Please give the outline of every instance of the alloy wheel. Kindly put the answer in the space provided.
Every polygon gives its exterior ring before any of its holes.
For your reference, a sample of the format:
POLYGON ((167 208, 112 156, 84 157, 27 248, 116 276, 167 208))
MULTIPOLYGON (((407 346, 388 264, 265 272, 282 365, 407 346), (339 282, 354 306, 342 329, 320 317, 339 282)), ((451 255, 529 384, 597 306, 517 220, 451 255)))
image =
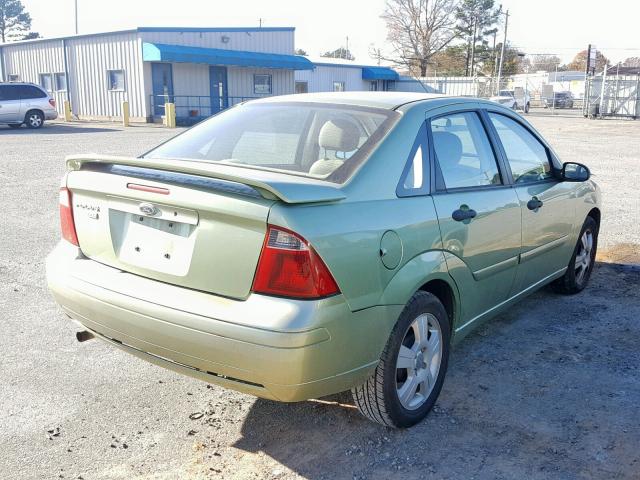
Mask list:
POLYGON ((396 391, 401 404, 406 410, 416 410, 425 403, 435 385, 439 373, 442 356, 442 333, 440 324, 435 316, 429 313, 425 313, 418 316, 409 327, 402 342, 396 364, 396 391))
POLYGON ((42 124, 42 119, 40 115, 35 113, 30 115, 28 121, 30 126, 34 128, 39 128, 42 124))
POLYGON ((578 252, 576 255, 574 267, 575 271, 576 283, 580 285, 582 284, 593 260, 593 233, 588 229, 583 232, 580 240, 580 244, 578 252))

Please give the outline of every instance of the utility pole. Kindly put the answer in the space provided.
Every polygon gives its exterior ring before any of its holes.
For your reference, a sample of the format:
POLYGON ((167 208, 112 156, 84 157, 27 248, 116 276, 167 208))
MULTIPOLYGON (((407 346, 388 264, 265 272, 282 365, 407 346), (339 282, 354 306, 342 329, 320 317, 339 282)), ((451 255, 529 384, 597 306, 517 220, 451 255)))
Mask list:
POLYGON ((508 20, 509 16, 509 9, 505 13, 505 18, 506 16, 505 22, 504 37, 501 50, 501 54, 498 72, 497 84, 497 88, 496 93, 500 90, 500 84, 502 73, 503 63, 505 51, 505 47, 507 39, 508 20))
POLYGON ((349 50, 349 38, 350 37, 346 36, 346 51, 344 53, 344 58, 347 59, 347 57, 349 50))
POLYGON ((75 28, 75 32, 76 36, 79 32, 78 27, 78 0, 74 0, 74 8, 75 28))

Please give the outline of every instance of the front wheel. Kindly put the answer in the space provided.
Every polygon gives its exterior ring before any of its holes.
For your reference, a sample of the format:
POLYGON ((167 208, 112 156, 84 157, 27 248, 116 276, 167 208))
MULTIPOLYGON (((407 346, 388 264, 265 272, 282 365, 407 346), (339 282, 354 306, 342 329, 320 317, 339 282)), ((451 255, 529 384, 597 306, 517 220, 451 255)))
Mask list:
POLYGON ((353 398, 361 413, 371 420, 386 426, 401 428, 409 427, 421 421, 432 408, 441 390, 447 367, 450 344, 450 328, 448 316, 442 304, 433 294, 420 291, 413 296, 404 309, 389 338, 376 369, 369 379, 362 385, 352 389, 353 398))
POLYGON ((558 279, 552 283, 552 287, 556 292, 564 294, 573 294, 578 293, 585 288, 590 278, 595 262, 595 258, 597 249, 598 229, 598 224, 590 215, 585 221, 579 236, 577 244, 564 276, 558 279))

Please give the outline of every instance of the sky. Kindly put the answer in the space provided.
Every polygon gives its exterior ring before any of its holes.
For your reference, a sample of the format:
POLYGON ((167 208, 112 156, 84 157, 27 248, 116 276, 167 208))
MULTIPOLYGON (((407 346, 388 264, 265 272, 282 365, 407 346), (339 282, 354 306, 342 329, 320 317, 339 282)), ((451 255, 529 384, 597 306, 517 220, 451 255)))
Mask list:
MULTIPOLYGON (((261 18, 263 26, 296 26, 296 47, 315 55, 344 46, 348 38, 348 44, 358 63, 376 63, 369 55, 372 46, 384 50, 386 43, 386 25, 380 17, 385 5, 385 0, 225 0, 79 0, 79 33, 91 33, 147 26, 232 27, 258 26, 261 18)), ((495 0, 509 11, 508 41, 528 54, 555 54, 568 63, 578 51, 586 49, 589 43, 594 44, 614 63, 631 56, 640 56, 640 38, 637 34, 640 20, 640 0, 535 0, 495 0)), ((70 35, 74 33, 74 0, 21 0, 33 18, 33 29, 45 37, 70 35)), ((503 37, 500 31, 498 41, 503 37)))

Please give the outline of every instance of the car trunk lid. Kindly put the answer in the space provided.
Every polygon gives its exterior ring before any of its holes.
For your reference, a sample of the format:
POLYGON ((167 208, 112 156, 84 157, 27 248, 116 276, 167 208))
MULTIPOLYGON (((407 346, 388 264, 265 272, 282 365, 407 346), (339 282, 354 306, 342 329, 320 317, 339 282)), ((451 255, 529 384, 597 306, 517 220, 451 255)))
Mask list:
POLYGON ((238 299, 246 298, 249 293, 264 240, 270 207, 277 201, 296 203, 334 201, 344 197, 341 190, 324 182, 283 178, 291 175, 257 172, 247 169, 222 166, 215 168, 205 163, 167 160, 151 161, 144 159, 90 156, 68 158, 67 188, 71 191, 76 232, 82 252, 87 257, 122 270, 168 283, 238 299))

